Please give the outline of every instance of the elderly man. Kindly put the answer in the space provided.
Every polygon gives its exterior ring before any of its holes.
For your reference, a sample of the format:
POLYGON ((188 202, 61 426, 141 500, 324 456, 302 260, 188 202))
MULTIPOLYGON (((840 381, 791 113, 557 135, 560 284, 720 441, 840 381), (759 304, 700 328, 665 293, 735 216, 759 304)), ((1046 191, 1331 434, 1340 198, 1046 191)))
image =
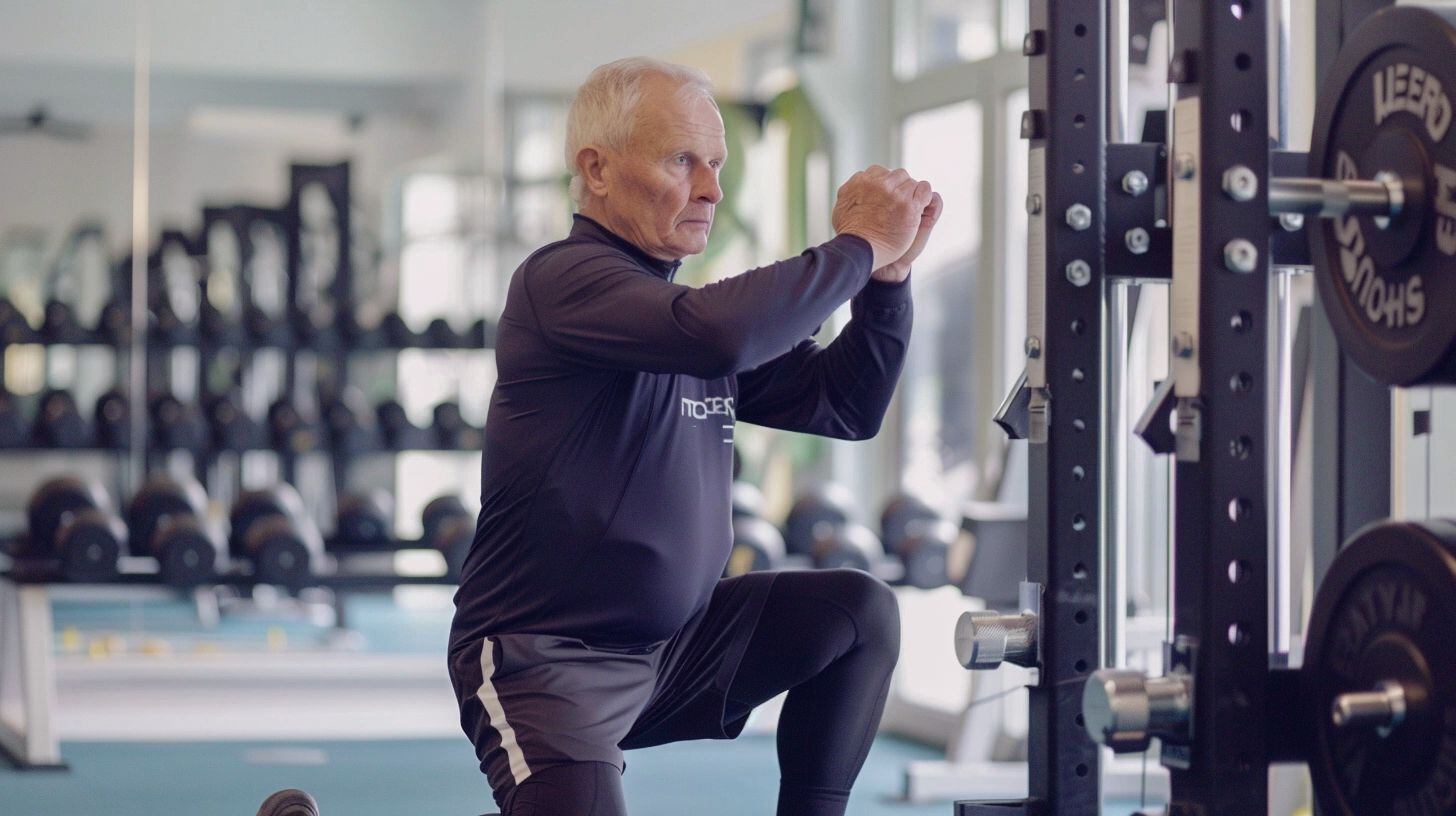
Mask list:
POLYGON ((837 237, 794 258, 696 289, 672 283, 681 258, 704 250, 721 192, 717 176, 727 158, 724 129, 705 76, 689 68, 638 58, 608 64, 591 73, 569 110, 566 148, 580 209, 569 237, 536 251, 515 272, 498 329, 498 378, 489 410, 483 461, 483 507, 456 601, 449 664, 463 722, 499 805, 508 816, 613 816, 626 812, 621 788, 622 750, 690 739, 735 737, 754 707, 788 690, 778 729, 781 816, 841 815, 878 725, 899 646, 898 610, 888 587, 860 571, 756 573, 719 580, 731 549, 730 492, 733 431, 737 421, 841 438, 866 439, 877 433, 901 368, 912 324, 908 272, 941 212, 930 184, 878 166, 856 174, 841 187, 832 217, 837 237), (822 348, 810 336, 846 300, 853 318, 834 342, 822 348))

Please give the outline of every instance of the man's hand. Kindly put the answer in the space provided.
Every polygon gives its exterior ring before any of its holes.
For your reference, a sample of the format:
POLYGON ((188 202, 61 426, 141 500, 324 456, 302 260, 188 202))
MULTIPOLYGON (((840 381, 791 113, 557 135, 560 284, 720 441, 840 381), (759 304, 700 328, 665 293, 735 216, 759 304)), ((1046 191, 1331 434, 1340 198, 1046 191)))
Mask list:
POLYGON ((877 270, 905 255, 919 231, 924 212, 931 202, 934 194, 929 183, 915 180, 903 169, 891 170, 878 165, 852 175, 839 189, 832 217, 832 223, 836 234, 854 234, 870 244, 873 254, 872 269, 877 270))
POLYGON ((918 229, 909 248, 900 258, 873 272, 872 279, 889 283, 901 283, 908 277, 913 263, 918 257, 923 249, 943 210, 943 201, 939 193, 932 193, 931 201, 922 212, 918 229))

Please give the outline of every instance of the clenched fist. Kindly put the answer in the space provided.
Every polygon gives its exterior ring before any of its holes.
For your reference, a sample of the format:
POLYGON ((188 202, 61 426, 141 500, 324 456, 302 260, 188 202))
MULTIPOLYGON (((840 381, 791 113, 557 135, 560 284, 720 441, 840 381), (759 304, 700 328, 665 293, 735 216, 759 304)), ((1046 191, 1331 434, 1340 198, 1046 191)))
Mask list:
POLYGON ((839 189, 831 221, 837 234, 854 234, 870 244, 874 257, 872 269, 877 270, 905 256, 920 229, 923 215, 932 202, 933 192, 929 183, 915 180, 904 169, 890 170, 878 165, 872 166, 851 176, 839 189))

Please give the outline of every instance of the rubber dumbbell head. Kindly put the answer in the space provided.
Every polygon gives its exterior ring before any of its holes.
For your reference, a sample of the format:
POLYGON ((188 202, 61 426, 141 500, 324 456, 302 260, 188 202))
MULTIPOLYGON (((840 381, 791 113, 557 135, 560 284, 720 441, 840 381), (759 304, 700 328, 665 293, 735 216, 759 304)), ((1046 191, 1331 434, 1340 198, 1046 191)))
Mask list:
POLYGON ((338 501, 334 545, 341 550, 378 550, 392 548, 395 544, 393 533, 393 501, 389 494, 379 489, 365 492, 344 494, 338 501))
POLYGON ((850 520, 855 500, 853 493, 843 486, 835 483, 826 483, 802 495, 793 505, 785 522, 785 539, 789 554, 804 555, 810 554, 816 539, 829 536, 833 528, 845 524, 850 520))
POLYGON ((75 399, 69 392, 61 390, 51 390, 41 396, 34 422, 34 436, 41 444, 57 448, 78 448, 86 446, 90 440, 90 432, 86 422, 79 411, 75 399))

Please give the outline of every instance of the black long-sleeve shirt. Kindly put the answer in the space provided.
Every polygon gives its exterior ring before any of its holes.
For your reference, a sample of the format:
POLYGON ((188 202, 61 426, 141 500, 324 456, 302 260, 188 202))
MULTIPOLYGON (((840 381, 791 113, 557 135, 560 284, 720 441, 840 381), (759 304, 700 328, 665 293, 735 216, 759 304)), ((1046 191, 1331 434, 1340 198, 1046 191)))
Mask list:
POLYGON ((451 638, 451 651, 489 634, 548 633, 607 647, 636 647, 668 639, 706 603, 731 551, 730 501, 732 445, 736 421, 848 439, 865 439, 877 433, 901 369, 911 328, 909 285, 871 282, 872 250, 863 239, 845 234, 792 258, 696 289, 671 282, 679 264, 653 258, 589 218, 577 216, 569 238, 536 251, 515 271, 499 323, 496 350, 498 377, 486 421, 481 508, 474 544, 464 566, 451 638), (841 303, 851 299, 852 320, 827 348, 809 339, 841 303))

